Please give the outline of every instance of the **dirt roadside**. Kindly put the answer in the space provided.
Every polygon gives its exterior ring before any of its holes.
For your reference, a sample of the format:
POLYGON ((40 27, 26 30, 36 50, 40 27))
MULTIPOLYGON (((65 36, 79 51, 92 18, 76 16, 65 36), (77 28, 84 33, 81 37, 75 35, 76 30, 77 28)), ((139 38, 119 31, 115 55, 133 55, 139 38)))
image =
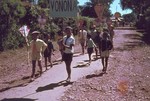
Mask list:
MULTIPOLYGON (((65 93, 60 100, 61 101, 149 101, 150 99, 150 85, 149 87, 150 79, 150 63, 149 65, 150 59, 150 47, 147 45, 142 41, 141 42, 142 35, 134 30, 115 30, 114 46, 115 48, 110 57, 109 62, 108 74, 100 75, 101 71, 97 71, 93 74, 88 74, 88 75, 73 83, 72 87, 68 90, 65 93)), ((1 92, 10 88, 16 87, 17 86, 21 86, 29 83, 29 77, 31 73, 31 68, 27 66, 25 49, 21 49, 21 50, 10 51, 9 53, 2 53, 0 56, 0 84, 1 92)), ((55 58, 59 58, 60 56, 57 50, 55 53, 55 58)), ((80 47, 77 43, 76 48, 76 52, 80 51, 80 47)))
MULTIPOLYGON (((26 47, 18 50, 12 50, 0 53, 0 92, 2 92, 9 89, 16 87, 24 86, 28 85, 31 81, 30 82, 31 68, 31 62, 30 60, 28 64, 28 61, 27 51, 26 47)), ((58 61, 55 60, 59 60, 60 56, 61 57, 60 53, 58 49, 58 46, 56 42, 54 42, 54 48, 57 50, 53 53, 56 54, 52 56, 53 65, 54 68, 56 64, 57 66, 58 61)), ((80 52, 80 44, 79 46, 78 41, 76 41, 75 52, 80 52)), ((36 72, 36 78, 38 78, 38 73, 39 69, 37 65, 36 72)), ((44 59, 43 59, 42 63, 43 69, 43 73, 45 70, 44 63, 44 59)))
POLYGON ((114 43, 115 48, 114 50, 111 54, 109 61, 108 74, 101 75, 101 71, 97 71, 93 74, 88 75, 80 79, 79 81, 75 82, 71 88, 65 92, 64 96, 61 99, 61 101, 150 101, 150 63, 150 46, 146 45, 142 40, 142 34, 137 32, 134 30, 115 30, 115 34, 114 43))

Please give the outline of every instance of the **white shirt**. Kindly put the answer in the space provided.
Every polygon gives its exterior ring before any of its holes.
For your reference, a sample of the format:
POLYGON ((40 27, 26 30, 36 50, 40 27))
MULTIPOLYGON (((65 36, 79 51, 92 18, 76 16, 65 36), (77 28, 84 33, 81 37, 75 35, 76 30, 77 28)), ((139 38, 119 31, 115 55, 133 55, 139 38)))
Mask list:
POLYGON ((97 37, 97 30, 95 30, 91 32, 91 36, 93 40, 94 39, 97 37))
POLYGON ((87 31, 85 30, 80 30, 79 33, 79 39, 82 40, 82 39, 85 40, 87 39, 87 31))
MULTIPOLYGON (((63 43, 68 46, 72 45, 71 44, 75 45, 75 38, 71 35, 68 39, 67 36, 64 36, 63 39, 63 43)), ((74 53, 74 48, 73 45, 71 49, 69 48, 65 48, 64 52, 67 53, 74 53)))

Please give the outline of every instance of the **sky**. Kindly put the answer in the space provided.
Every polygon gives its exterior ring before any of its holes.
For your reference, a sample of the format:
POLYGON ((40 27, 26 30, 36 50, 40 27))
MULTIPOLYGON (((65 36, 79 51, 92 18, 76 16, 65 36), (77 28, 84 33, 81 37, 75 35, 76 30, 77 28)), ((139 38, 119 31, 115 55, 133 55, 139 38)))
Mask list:
MULTIPOLYGON (((128 9, 129 10, 122 10, 120 6, 120 0, 113 0, 115 1, 111 4, 110 9, 113 15, 115 12, 120 12, 122 14, 120 15, 131 13, 132 11, 128 9)), ((80 5, 84 5, 84 3, 90 1, 88 0, 78 0, 79 4, 80 5)))

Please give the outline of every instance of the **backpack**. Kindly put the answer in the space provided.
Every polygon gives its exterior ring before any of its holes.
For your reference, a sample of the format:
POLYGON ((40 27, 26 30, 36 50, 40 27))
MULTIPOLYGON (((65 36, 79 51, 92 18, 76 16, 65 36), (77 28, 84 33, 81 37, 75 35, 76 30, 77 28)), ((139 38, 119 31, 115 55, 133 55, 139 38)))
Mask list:
POLYGON ((101 43, 101 47, 102 51, 109 50, 111 50, 113 47, 112 42, 109 40, 102 40, 101 43))
POLYGON ((108 46, 108 50, 111 50, 113 47, 112 41, 108 40, 108 44, 107 42, 108 46))

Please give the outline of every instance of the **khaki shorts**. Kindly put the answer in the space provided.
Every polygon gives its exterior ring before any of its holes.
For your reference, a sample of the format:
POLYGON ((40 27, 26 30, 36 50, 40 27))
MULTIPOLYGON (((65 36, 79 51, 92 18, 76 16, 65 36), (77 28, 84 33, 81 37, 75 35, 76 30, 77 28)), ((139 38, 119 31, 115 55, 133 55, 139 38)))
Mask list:
POLYGON ((37 53, 32 53, 31 55, 31 59, 34 60, 41 61, 42 60, 42 56, 41 52, 35 52, 37 53))
POLYGON ((85 45, 86 41, 85 39, 80 39, 79 41, 81 45, 85 45))
POLYGON ((104 50, 106 51, 101 51, 101 57, 109 57, 110 53, 109 50, 104 50))

